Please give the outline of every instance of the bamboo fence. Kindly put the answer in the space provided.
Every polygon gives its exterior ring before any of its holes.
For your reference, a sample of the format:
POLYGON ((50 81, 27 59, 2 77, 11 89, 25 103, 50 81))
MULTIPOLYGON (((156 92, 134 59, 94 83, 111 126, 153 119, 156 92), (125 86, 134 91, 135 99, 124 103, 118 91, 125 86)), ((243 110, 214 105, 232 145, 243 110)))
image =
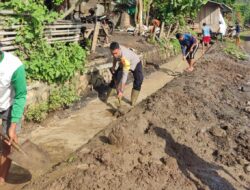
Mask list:
MULTIPOLYGON (((81 23, 68 20, 59 20, 51 24, 47 24, 44 29, 43 35, 45 40, 47 40, 48 43, 52 44, 58 42, 78 42, 85 37, 89 37, 87 36, 83 36, 81 32, 84 28, 86 34, 90 33, 94 28, 94 24, 83 24, 81 23)), ((15 40, 19 30, 20 29, 25 26, 21 25, 4 26, 2 22, 0 20, 0 42, 1 50, 6 51, 14 51, 20 47, 17 45, 15 40)), ((6 15, 7 13, 11 14, 13 12, 4 11, 6 12, 0 11, 0 15, 4 13, 6 15)))

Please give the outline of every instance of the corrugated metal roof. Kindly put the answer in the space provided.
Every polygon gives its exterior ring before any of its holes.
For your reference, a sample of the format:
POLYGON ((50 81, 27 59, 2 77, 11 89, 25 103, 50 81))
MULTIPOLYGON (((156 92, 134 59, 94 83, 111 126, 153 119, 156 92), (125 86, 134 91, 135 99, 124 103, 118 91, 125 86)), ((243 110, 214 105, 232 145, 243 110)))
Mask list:
POLYGON ((206 3, 212 3, 220 6, 221 7, 223 12, 232 12, 232 8, 227 5, 223 3, 221 3, 214 1, 210 1, 210 0, 206 3))

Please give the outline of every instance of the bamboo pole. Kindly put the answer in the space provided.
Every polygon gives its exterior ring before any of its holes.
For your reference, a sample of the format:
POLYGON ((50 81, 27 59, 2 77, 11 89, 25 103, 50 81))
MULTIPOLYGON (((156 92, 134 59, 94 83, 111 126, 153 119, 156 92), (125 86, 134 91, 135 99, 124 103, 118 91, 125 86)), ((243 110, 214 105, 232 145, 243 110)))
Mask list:
POLYGON ((73 25, 47 25, 46 24, 45 29, 59 29, 70 28, 74 28, 79 29, 85 26, 83 24, 79 25, 75 24, 73 25))
POLYGON ((14 12, 13 10, 0 10, 0 15, 6 16, 4 15, 8 16, 6 15, 16 15, 29 16, 29 14, 25 13, 22 14, 14 12))
POLYGON ((164 32, 165 22, 162 22, 161 27, 159 38, 162 38, 164 34, 164 32))
POLYGON ((59 18, 62 19, 66 17, 71 13, 72 13, 72 12, 79 4, 83 2, 83 0, 79 0, 71 6, 71 7, 59 18))
POLYGON ((98 39, 99 32, 100 28, 100 22, 97 22, 95 26, 95 28, 92 42, 91 51, 94 52, 95 52, 98 39))
POLYGON ((1 42, 2 47, 3 46, 7 45, 11 45, 15 44, 15 41, 4 41, 6 42, 1 42))
POLYGON ((0 38, 0 42, 11 41, 13 40, 14 41, 16 37, 6 37, 1 39, 0 38))
POLYGON ((80 30, 75 30, 71 31, 69 30, 66 30, 62 31, 48 31, 44 32, 45 37, 47 35, 53 36, 58 35, 69 35, 80 34, 80 30))
POLYGON ((77 42, 80 40, 78 39, 71 39, 67 40, 62 40, 52 41, 48 41, 49 44, 53 44, 57 42, 77 42))
POLYGON ((24 26, 25 25, 18 25, 6 26, 2 26, 4 25, 0 26, 1 31, 2 30, 5 30, 18 29, 24 26))
POLYGON ((16 32, 9 31, 11 32, 5 31, 0 31, 0 35, 14 35, 18 33, 16 32))
POLYGON ((18 49, 20 47, 16 45, 12 45, 14 46, 9 46, 1 47, 1 50, 5 51, 18 49))
POLYGON ((80 35, 75 36, 61 37, 52 38, 48 39, 50 38, 44 38, 48 41, 53 41, 62 40, 66 39, 64 40, 75 39, 79 39, 80 37, 80 35))

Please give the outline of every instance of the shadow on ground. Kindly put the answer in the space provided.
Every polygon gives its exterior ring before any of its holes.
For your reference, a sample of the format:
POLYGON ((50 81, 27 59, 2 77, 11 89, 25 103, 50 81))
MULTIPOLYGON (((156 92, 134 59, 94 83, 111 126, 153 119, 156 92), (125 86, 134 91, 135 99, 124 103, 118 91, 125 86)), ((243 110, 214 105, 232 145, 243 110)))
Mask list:
POLYGON ((8 177, 6 182, 10 184, 22 184, 27 182, 31 180, 32 176, 30 172, 28 170, 21 167, 15 164, 12 164, 9 175, 9 177, 8 177))
POLYGON ((189 147, 185 145, 176 142, 168 131, 164 129, 158 127, 154 127, 154 132, 155 130, 156 135, 160 137, 166 141, 165 151, 169 156, 174 157, 177 161, 179 168, 185 176, 193 182, 197 187, 197 189, 202 190, 204 189, 204 185, 208 186, 212 190, 236 190, 226 179, 222 177, 218 174, 217 170, 222 170, 229 175, 227 171, 226 171, 221 167, 211 163, 207 162, 201 158, 189 147), (194 177, 191 176, 196 176, 194 177))

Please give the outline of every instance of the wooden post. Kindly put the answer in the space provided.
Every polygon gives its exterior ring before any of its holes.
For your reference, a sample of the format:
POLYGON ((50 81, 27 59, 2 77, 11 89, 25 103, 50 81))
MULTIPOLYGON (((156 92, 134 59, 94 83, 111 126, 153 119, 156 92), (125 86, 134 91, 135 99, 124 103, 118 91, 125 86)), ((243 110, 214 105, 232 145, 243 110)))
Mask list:
POLYGON ((156 26, 153 33, 153 41, 155 41, 156 35, 156 30, 157 32, 156 28, 156 26))
POLYGON ((164 30, 165 24, 166 23, 162 22, 160 33, 159 39, 160 38, 162 38, 164 34, 164 30))
POLYGON ((100 22, 96 22, 96 23, 95 27, 92 41, 91 52, 95 52, 96 47, 98 39, 100 27, 100 22))

